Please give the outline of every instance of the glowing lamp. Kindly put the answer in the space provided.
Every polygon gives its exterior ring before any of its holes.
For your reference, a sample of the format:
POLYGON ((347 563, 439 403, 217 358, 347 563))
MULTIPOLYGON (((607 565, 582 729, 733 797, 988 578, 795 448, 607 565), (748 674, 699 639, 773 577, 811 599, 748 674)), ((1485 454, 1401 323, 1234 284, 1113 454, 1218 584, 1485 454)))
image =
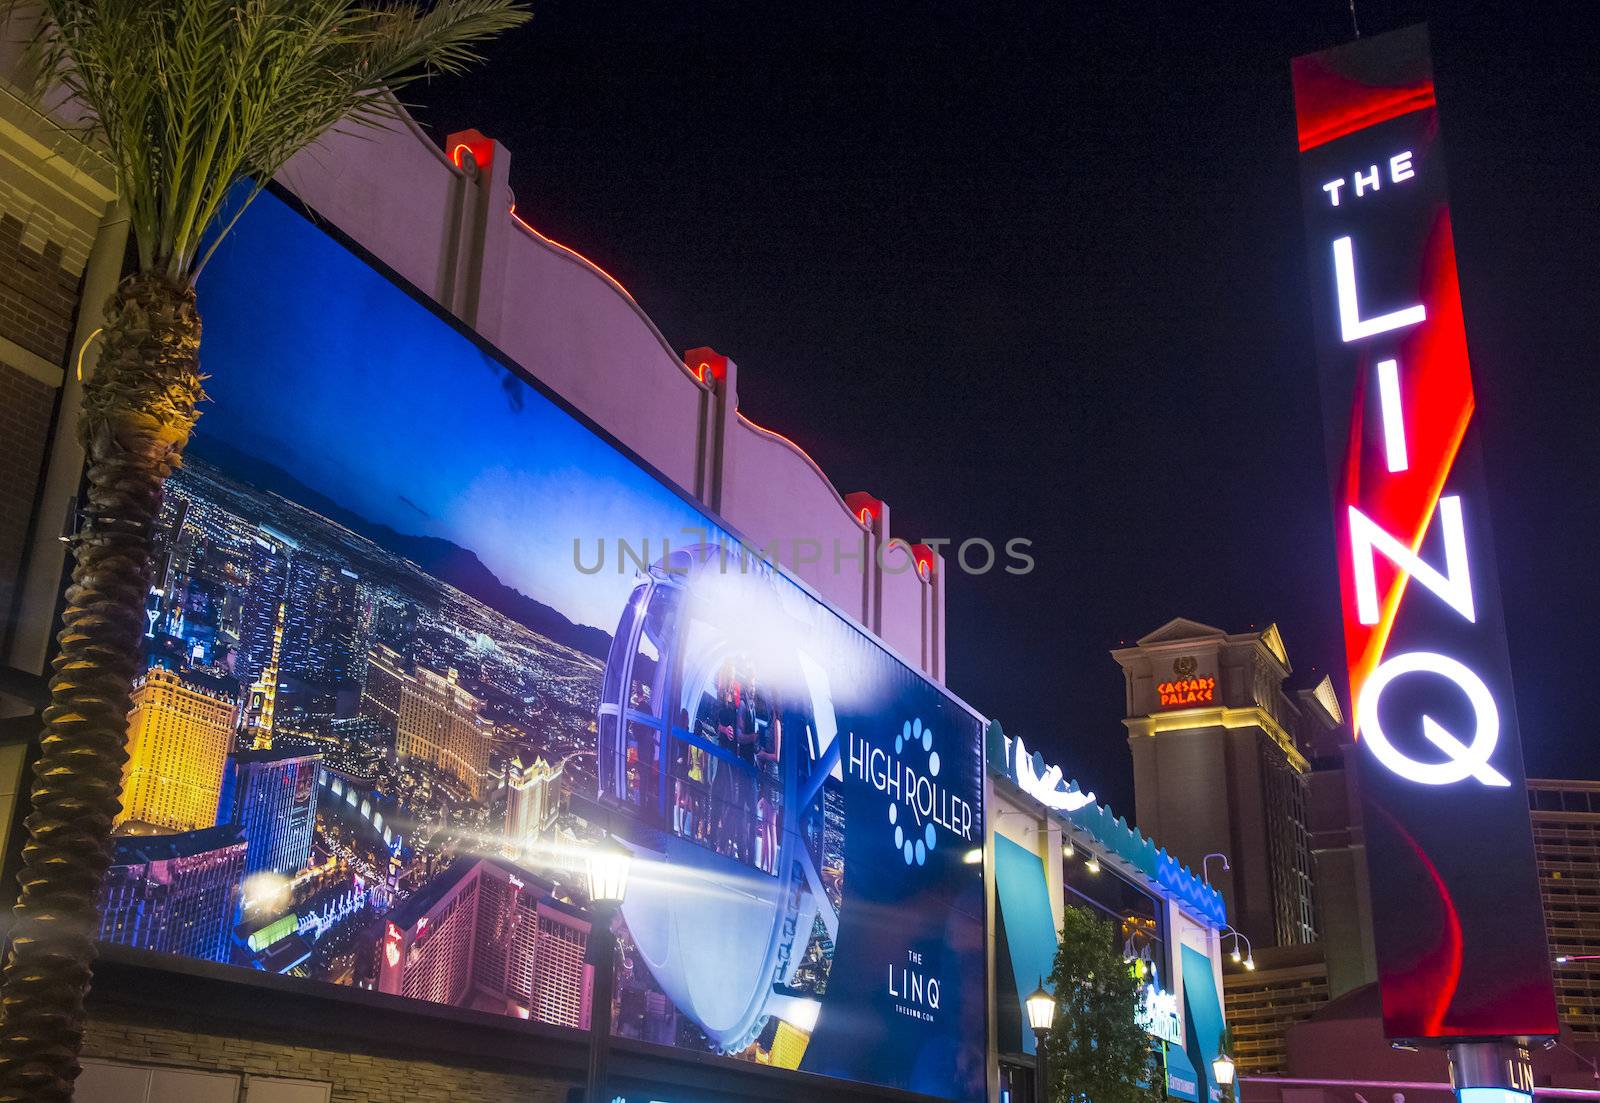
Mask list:
POLYGON ((1244 964, 1246 971, 1254 971, 1256 968, 1252 955, 1245 960, 1244 964))
POLYGON ((1075 848, 1071 842, 1063 843, 1062 853, 1065 858, 1071 858, 1075 856, 1075 848))
POLYGON ((609 835, 605 840, 587 850, 585 856, 590 900, 596 904, 620 906, 625 898, 633 854, 609 835))
POLYGON ((983 861, 983 853, 982 848, 975 848, 970 849, 963 854, 962 860, 964 864, 973 865, 981 864, 983 861))
POLYGON ((1101 871, 1101 866, 1098 858, 1091 856, 1086 861, 1086 869, 1091 874, 1097 874, 1101 871))
POLYGON ((1212 1070, 1216 1081, 1219 1086, 1226 1088, 1233 1084, 1235 1076, 1235 1064, 1232 1058, 1226 1054, 1221 1054, 1212 1063, 1212 1070))
POLYGON ((1056 1002, 1053 996, 1042 988, 1042 977, 1040 987, 1025 999, 1025 1006, 1030 1026, 1037 1034, 1049 1031, 1052 1027, 1056 1009, 1056 1002))
POLYGON ((1230 954, 1230 958, 1233 963, 1237 964, 1242 961, 1242 956, 1236 945, 1230 954))

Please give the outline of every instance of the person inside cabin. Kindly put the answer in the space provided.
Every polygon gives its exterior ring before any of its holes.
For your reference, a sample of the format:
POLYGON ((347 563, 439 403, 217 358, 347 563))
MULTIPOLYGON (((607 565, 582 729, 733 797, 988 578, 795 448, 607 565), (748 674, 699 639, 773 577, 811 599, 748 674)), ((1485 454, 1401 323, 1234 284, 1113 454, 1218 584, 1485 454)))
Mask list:
POLYGON ((714 846, 718 853, 733 856, 737 854, 736 840, 738 805, 738 768, 727 760, 736 753, 738 716, 737 686, 730 678, 722 692, 722 700, 716 712, 717 747, 721 754, 713 764, 711 790, 711 800, 715 822, 715 835, 714 846))
POLYGON ((782 786, 781 758, 782 742, 782 722, 780 716, 774 712, 765 727, 755 756, 760 794, 758 801, 758 813, 759 835, 757 847, 757 865, 767 872, 774 872, 777 868, 782 786))

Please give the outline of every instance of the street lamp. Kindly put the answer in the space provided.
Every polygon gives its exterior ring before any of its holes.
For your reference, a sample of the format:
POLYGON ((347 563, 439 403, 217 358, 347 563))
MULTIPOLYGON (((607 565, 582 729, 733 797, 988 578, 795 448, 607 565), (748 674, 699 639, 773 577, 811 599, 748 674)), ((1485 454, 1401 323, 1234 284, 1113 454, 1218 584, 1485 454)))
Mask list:
POLYGON ((585 851, 585 859, 590 901, 598 907, 608 906, 614 911, 622 905, 633 858, 632 852, 608 835, 603 841, 585 851))
POLYGON ((1230 960, 1236 964, 1242 963, 1247 971, 1254 971, 1256 967, 1253 957, 1253 948, 1249 939, 1235 928, 1230 926, 1222 928, 1222 935, 1232 934, 1234 940, 1230 960), (1241 938, 1245 943, 1245 955, 1241 955, 1239 945, 1241 938))
POLYGON ((1226 1053, 1222 1053, 1212 1061, 1212 1069, 1216 1083, 1224 1090, 1225 1094, 1231 1095, 1232 1086, 1235 1078, 1235 1064, 1232 1058, 1226 1053))
POLYGON ((1056 998, 1042 987, 1042 977, 1039 986, 1025 1001, 1026 1013, 1035 1038, 1036 1046, 1034 1103, 1047 1103, 1048 1085, 1046 1042, 1053 1025, 1056 1009, 1056 998))
POLYGON ((603 841, 585 851, 585 863, 593 918, 587 946, 587 959, 592 968, 590 1046, 585 1103, 608 1103, 604 1088, 606 1059, 609 1047, 616 949, 613 921, 625 897, 633 855, 628 849, 608 835, 603 841))
POLYGON ((1213 852, 1205 855, 1202 860, 1202 869, 1203 881, 1208 886, 1212 885, 1209 878, 1209 863, 1213 858, 1220 859, 1222 871, 1229 872, 1231 868, 1226 854, 1219 852, 1213 852))

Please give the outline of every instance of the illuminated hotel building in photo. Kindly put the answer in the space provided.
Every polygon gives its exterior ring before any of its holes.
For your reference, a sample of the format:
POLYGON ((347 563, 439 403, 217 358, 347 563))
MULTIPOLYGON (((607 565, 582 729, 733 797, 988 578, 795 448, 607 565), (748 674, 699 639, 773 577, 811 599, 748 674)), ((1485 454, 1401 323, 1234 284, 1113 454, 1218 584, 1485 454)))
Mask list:
POLYGON ((406 673, 401 680, 396 737, 397 756, 403 760, 408 758, 424 760, 462 783, 474 800, 481 795, 488 763, 491 724, 483 714, 484 702, 461 686, 454 668, 442 674, 420 666, 406 673))
POLYGON ((1564 1028, 1577 1038, 1600 1042, 1600 781, 1572 781, 1530 778, 1527 783, 1540 886, 1551 952, 1554 956, 1558 1009, 1564 1028))
POLYGON ((129 722, 129 759, 124 768, 123 806, 118 823, 134 822, 179 832, 214 826, 229 752, 234 739, 238 712, 236 691, 203 675, 175 672, 157 665, 146 671, 136 685, 129 722))
POLYGON ((1288 1027, 1313 1015, 1332 998, 1372 980, 1369 920, 1360 910, 1366 895, 1364 859, 1351 839, 1343 770, 1328 770, 1348 732, 1330 681, 1324 677, 1307 689, 1287 689, 1293 670, 1277 626, 1235 634, 1180 618, 1112 654, 1124 671, 1139 823, 1172 844, 1182 860, 1208 868, 1208 879, 1228 898, 1230 923, 1242 934, 1229 939, 1222 977, 1238 1067, 1249 1074, 1284 1071, 1288 1027))
POLYGON ((588 1003, 569 994, 583 992, 586 975, 584 960, 589 924, 579 913, 549 897, 549 886, 530 881, 524 871, 488 858, 462 858, 423 895, 412 898, 389 914, 377 982, 377 990, 416 999, 501 1013, 557 1025, 587 1027, 588 1003))
POLYGON ((556 825, 561 808, 562 766, 553 766, 542 758, 535 756, 532 762, 526 764, 514 757, 508 767, 506 784, 505 845, 508 856, 515 856, 535 844, 556 825))
POLYGON ((231 756, 224 774, 223 790, 216 815, 217 823, 238 825, 250 843, 245 873, 268 871, 289 878, 308 864, 312 848, 320 754, 291 748, 240 751, 231 756))
POLYGON ((285 618, 287 605, 279 603, 273 623, 271 650, 261 669, 260 677, 249 687, 244 726, 245 734, 255 749, 271 749, 276 702, 281 680, 280 661, 281 657, 285 618))
POLYGON ((102 888, 102 921, 100 936, 105 942, 220 962, 228 960, 231 933, 245 871, 246 841, 235 824, 197 830, 147 836, 123 836, 115 840, 111 867, 102 888))
POLYGON ((1328 971, 1322 946, 1311 944, 1285 947, 1268 947, 1254 952, 1254 969, 1235 964, 1226 966, 1224 981, 1227 1022, 1233 1032, 1235 1060, 1243 1073, 1283 1073, 1287 1071, 1287 1034, 1294 1024, 1311 1018, 1329 1003, 1328 971))

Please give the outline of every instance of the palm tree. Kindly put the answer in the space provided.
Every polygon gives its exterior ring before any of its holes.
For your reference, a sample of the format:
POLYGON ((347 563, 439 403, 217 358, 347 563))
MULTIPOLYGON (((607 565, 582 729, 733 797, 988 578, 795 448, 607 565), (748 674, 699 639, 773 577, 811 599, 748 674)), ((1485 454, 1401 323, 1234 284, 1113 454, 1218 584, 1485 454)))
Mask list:
POLYGON ((70 1101, 95 950, 98 891, 110 857, 110 830, 117 813, 132 683, 138 670, 145 596, 151 583, 152 533, 165 479, 180 463, 203 398, 195 280, 234 218, 287 160, 338 123, 379 126, 399 110, 389 90, 430 73, 459 71, 475 60, 474 45, 528 18, 515 0, 442 0, 429 6, 325 0, 0 0, 0 21, 32 22, 31 55, 40 90, 65 89, 87 113, 86 131, 112 162, 137 253, 135 270, 120 283, 108 303, 98 366, 86 387, 78 431, 87 454, 87 491, 73 548, 74 564, 44 723, 0 1009, 0 1101, 70 1101))

